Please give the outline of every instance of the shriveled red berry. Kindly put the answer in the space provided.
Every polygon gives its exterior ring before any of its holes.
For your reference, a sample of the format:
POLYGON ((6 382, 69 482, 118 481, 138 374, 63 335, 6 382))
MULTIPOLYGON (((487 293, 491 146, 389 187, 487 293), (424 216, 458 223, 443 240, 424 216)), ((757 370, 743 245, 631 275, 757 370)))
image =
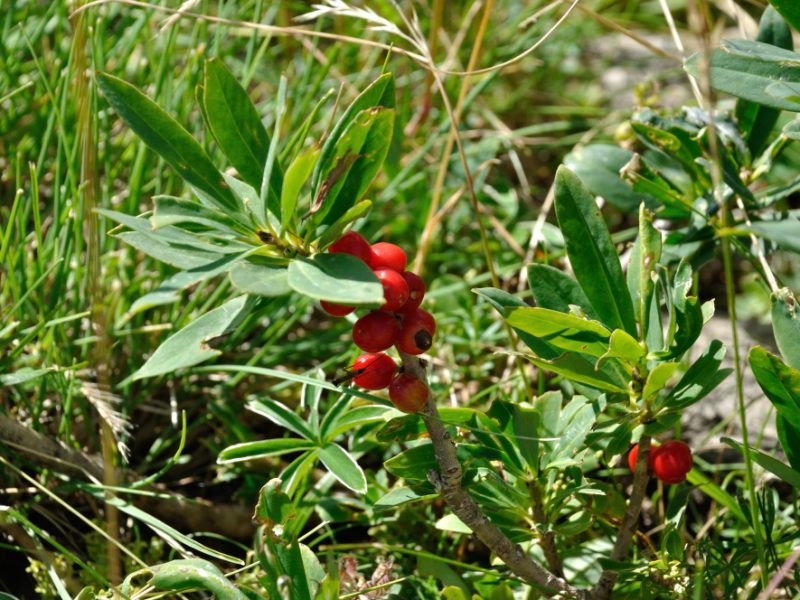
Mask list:
POLYGON ((668 484, 676 484, 685 480, 686 476, 693 466, 693 462, 691 450, 684 442, 676 440, 671 440, 663 444, 658 450, 653 461, 653 470, 657 478, 668 484))
POLYGON ((403 272, 407 265, 407 257, 404 251, 398 246, 394 244, 385 242, 379 242, 371 246, 371 256, 368 264, 373 270, 384 269, 390 269, 399 273, 403 272))
POLYGON ((397 272, 390 269, 377 269, 375 274, 382 284, 384 294, 385 304, 381 306, 381 310, 394 311, 400 310, 407 302, 409 295, 409 289, 405 279, 397 272))
POLYGON ((402 411, 411 413, 418 412, 425 408, 428 400, 429 392, 427 385, 419 379, 407 373, 400 373, 391 383, 389 387, 389 395, 390 399, 395 406, 402 411))
POLYGON ((358 233, 353 231, 349 231, 328 247, 328 253, 342 253, 354 256, 369 264, 371 259, 371 248, 369 243, 363 236, 358 233))
MULTIPOLYGON (((635 472, 635 466, 638 459, 639 444, 635 444, 628 453, 628 465, 632 473, 635 472)), ((657 452, 659 447, 651 445, 648 457, 647 464, 648 469, 652 471, 654 458, 657 452)))
POLYGON ((418 309, 415 311, 404 315, 403 317, 401 330, 396 343, 398 350, 408 354, 417 355, 427 351, 432 345, 433 337, 435 333, 435 321, 430 313, 418 309))
POLYGON ((352 372, 354 375, 354 382, 360 387, 371 390, 379 390, 388 387, 392 381, 397 371, 397 367, 393 359, 384 353, 378 353, 374 354, 363 354, 356 358, 352 367, 352 372))
POLYGON ((404 313, 418 309, 423 300, 426 291, 426 287, 423 280, 417 275, 415 273, 406 271, 402 273, 402 275, 409 287, 409 298, 402 310, 404 313))
POLYGON ((372 311, 360 318, 354 325, 352 335, 354 343, 365 352, 380 352, 392 346, 396 341, 400 331, 400 324, 394 316, 382 311, 372 311))
POLYGON ((356 307, 339 304, 337 304, 325 301, 320 301, 320 304, 323 310, 331 316, 340 317, 346 316, 355 310, 356 307))

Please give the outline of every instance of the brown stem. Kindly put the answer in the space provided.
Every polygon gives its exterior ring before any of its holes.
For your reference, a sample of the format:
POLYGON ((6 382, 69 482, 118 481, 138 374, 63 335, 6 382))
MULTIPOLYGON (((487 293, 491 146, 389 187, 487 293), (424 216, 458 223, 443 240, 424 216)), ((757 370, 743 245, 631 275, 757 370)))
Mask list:
POLYGON ((532 506, 533 516, 537 524, 537 528, 540 532, 540 543, 550 570, 559 577, 564 578, 562 561, 558 553, 555 541, 555 533, 550 527, 544 509, 544 505, 541 487, 535 479, 528 483, 528 488, 532 506))
MULTIPOLYGON (((429 479, 456 516, 473 531, 478 538, 505 563, 514 574, 528 582, 544 588, 548 594, 558 593, 575 598, 587 598, 585 591, 576 588, 535 561, 517 544, 513 543, 500 529, 489 520, 475 501, 461 486, 462 470, 455 449, 455 445, 440 419, 434 399, 430 397, 425 411, 421 414, 432 442, 439 472, 429 471, 429 479)), ((401 353, 401 357, 406 372, 415 376, 423 381, 427 380, 424 369, 417 357, 401 353)))
MULTIPOLYGON (((610 560, 616 562, 620 562, 626 557, 636 529, 649 477, 647 463, 650 451, 651 437, 643 434, 640 439, 637 459, 635 467, 634 478, 630 497, 616 541, 611 553, 610 560)), ((618 574, 615 570, 604 570, 600 579, 591 593, 592 600, 605 600, 609 598, 618 574)))

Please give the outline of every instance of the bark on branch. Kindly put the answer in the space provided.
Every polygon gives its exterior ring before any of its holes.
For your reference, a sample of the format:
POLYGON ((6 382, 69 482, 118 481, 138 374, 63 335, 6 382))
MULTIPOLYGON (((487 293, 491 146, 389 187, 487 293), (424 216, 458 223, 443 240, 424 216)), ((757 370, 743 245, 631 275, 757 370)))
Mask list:
MULTIPOLYGON (((514 574, 526 581, 544 588, 551 594, 558 593, 565 597, 584 599, 588 597, 585 591, 573 586, 535 561, 488 519, 476 502, 461 486, 462 470, 456 454, 454 443, 442 423, 434 399, 430 396, 426 411, 421 414, 431 439, 439 472, 430 471, 429 478, 455 515, 473 531, 478 538, 502 560, 514 574)), ((423 381, 427 381, 425 371, 417 357, 401 353, 405 371, 415 376, 423 381)))
MULTIPOLYGON (((623 519, 617 539, 611 553, 610 559, 615 562, 620 562, 626 557, 636 529, 649 477, 647 463, 650 452, 651 442, 650 436, 642 435, 640 440, 631 494, 623 519)), ((618 573, 613 570, 605 570, 592 592, 591 600, 607 600, 611 595, 618 573)))

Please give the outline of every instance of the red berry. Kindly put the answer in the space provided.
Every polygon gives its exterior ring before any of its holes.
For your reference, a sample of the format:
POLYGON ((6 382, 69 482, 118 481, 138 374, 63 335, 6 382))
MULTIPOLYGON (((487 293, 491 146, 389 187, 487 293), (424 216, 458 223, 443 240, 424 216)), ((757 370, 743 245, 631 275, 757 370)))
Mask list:
POLYGON ((436 328, 435 321, 429 312, 418 309, 410 313, 404 314, 402 322, 402 327, 396 344, 399 351, 409 354, 416 355, 421 354, 429 349, 432 345, 433 336, 436 328))
POLYGON ((340 317, 346 316, 355 310, 356 307, 339 304, 337 304, 325 301, 320 301, 320 304, 323 310, 331 316, 340 317))
POLYGON ((370 245, 365 238, 358 233, 353 231, 349 231, 328 247, 328 253, 341 253, 348 254, 360 259, 365 263, 369 264, 371 257, 371 250, 370 245))
POLYGON ((426 287, 423 280, 419 276, 412 272, 403 272, 402 275, 409 287, 409 299, 401 311, 405 313, 417 309, 421 304, 426 291, 426 287))
POLYGON ((653 461, 653 470, 657 478, 668 484, 675 484, 684 481, 687 473, 691 470, 693 463, 692 454, 690 449, 684 442, 676 440, 671 440, 663 444, 658 450, 653 461))
POLYGON ((402 411, 411 413, 418 412, 425 408, 428 400, 429 392, 427 385, 419 379, 407 373, 400 373, 391 383, 389 387, 389 395, 390 399, 395 406, 402 411))
POLYGON ((352 335, 354 343, 365 352, 380 352, 392 346, 396 341, 400 331, 400 324, 394 316, 382 311, 371 311, 356 322, 353 328, 352 335))
MULTIPOLYGON (((635 472, 635 465, 638 459, 638 455, 639 445, 635 444, 631 449, 628 455, 628 465, 631 471, 631 472, 635 472)), ((658 447, 654 445, 651 445, 648 457, 647 464, 648 469, 652 470, 653 466, 653 462, 658 449, 658 447)))
POLYGON ((381 310, 392 311, 396 311, 402 308, 407 302, 409 295, 409 289, 405 279, 398 272, 388 269, 379 269, 374 272, 383 286, 385 304, 381 306, 381 310))
POLYGON ((413 311, 403 311, 403 320, 404 324, 414 321, 418 321, 426 327, 431 333, 432 336, 436 331, 436 322, 434 316, 429 312, 419 308, 413 311))
POLYGON ((352 367, 352 372, 354 375, 354 382, 360 387, 371 390, 379 390, 389 386, 397 371, 397 367, 393 359, 384 353, 378 353, 376 354, 363 354, 356 358, 352 367))
POLYGON ((368 264, 373 270, 384 269, 389 269, 401 273, 405 270, 407 263, 407 258, 405 252, 398 246, 394 244, 383 242, 379 242, 371 246, 371 256, 368 264))

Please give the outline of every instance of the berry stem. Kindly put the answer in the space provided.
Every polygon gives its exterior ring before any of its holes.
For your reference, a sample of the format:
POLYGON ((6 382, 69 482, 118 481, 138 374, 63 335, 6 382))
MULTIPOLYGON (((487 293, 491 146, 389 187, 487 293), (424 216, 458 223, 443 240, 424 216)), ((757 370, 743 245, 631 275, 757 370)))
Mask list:
MULTIPOLYGON (((584 599, 588 597, 585 591, 576 588, 532 559, 519 545, 514 543, 495 525, 487 517, 476 502, 461 485, 462 469, 456 454, 455 445, 440 419, 433 395, 430 393, 427 407, 421 414, 433 445, 439 472, 431 470, 428 475, 429 479, 456 516, 473 531, 478 538, 507 565, 513 573, 524 580, 565 596, 584 599)), ((425 370, 417 356, 400 353, 404 371, 427 383, 425 370)))

